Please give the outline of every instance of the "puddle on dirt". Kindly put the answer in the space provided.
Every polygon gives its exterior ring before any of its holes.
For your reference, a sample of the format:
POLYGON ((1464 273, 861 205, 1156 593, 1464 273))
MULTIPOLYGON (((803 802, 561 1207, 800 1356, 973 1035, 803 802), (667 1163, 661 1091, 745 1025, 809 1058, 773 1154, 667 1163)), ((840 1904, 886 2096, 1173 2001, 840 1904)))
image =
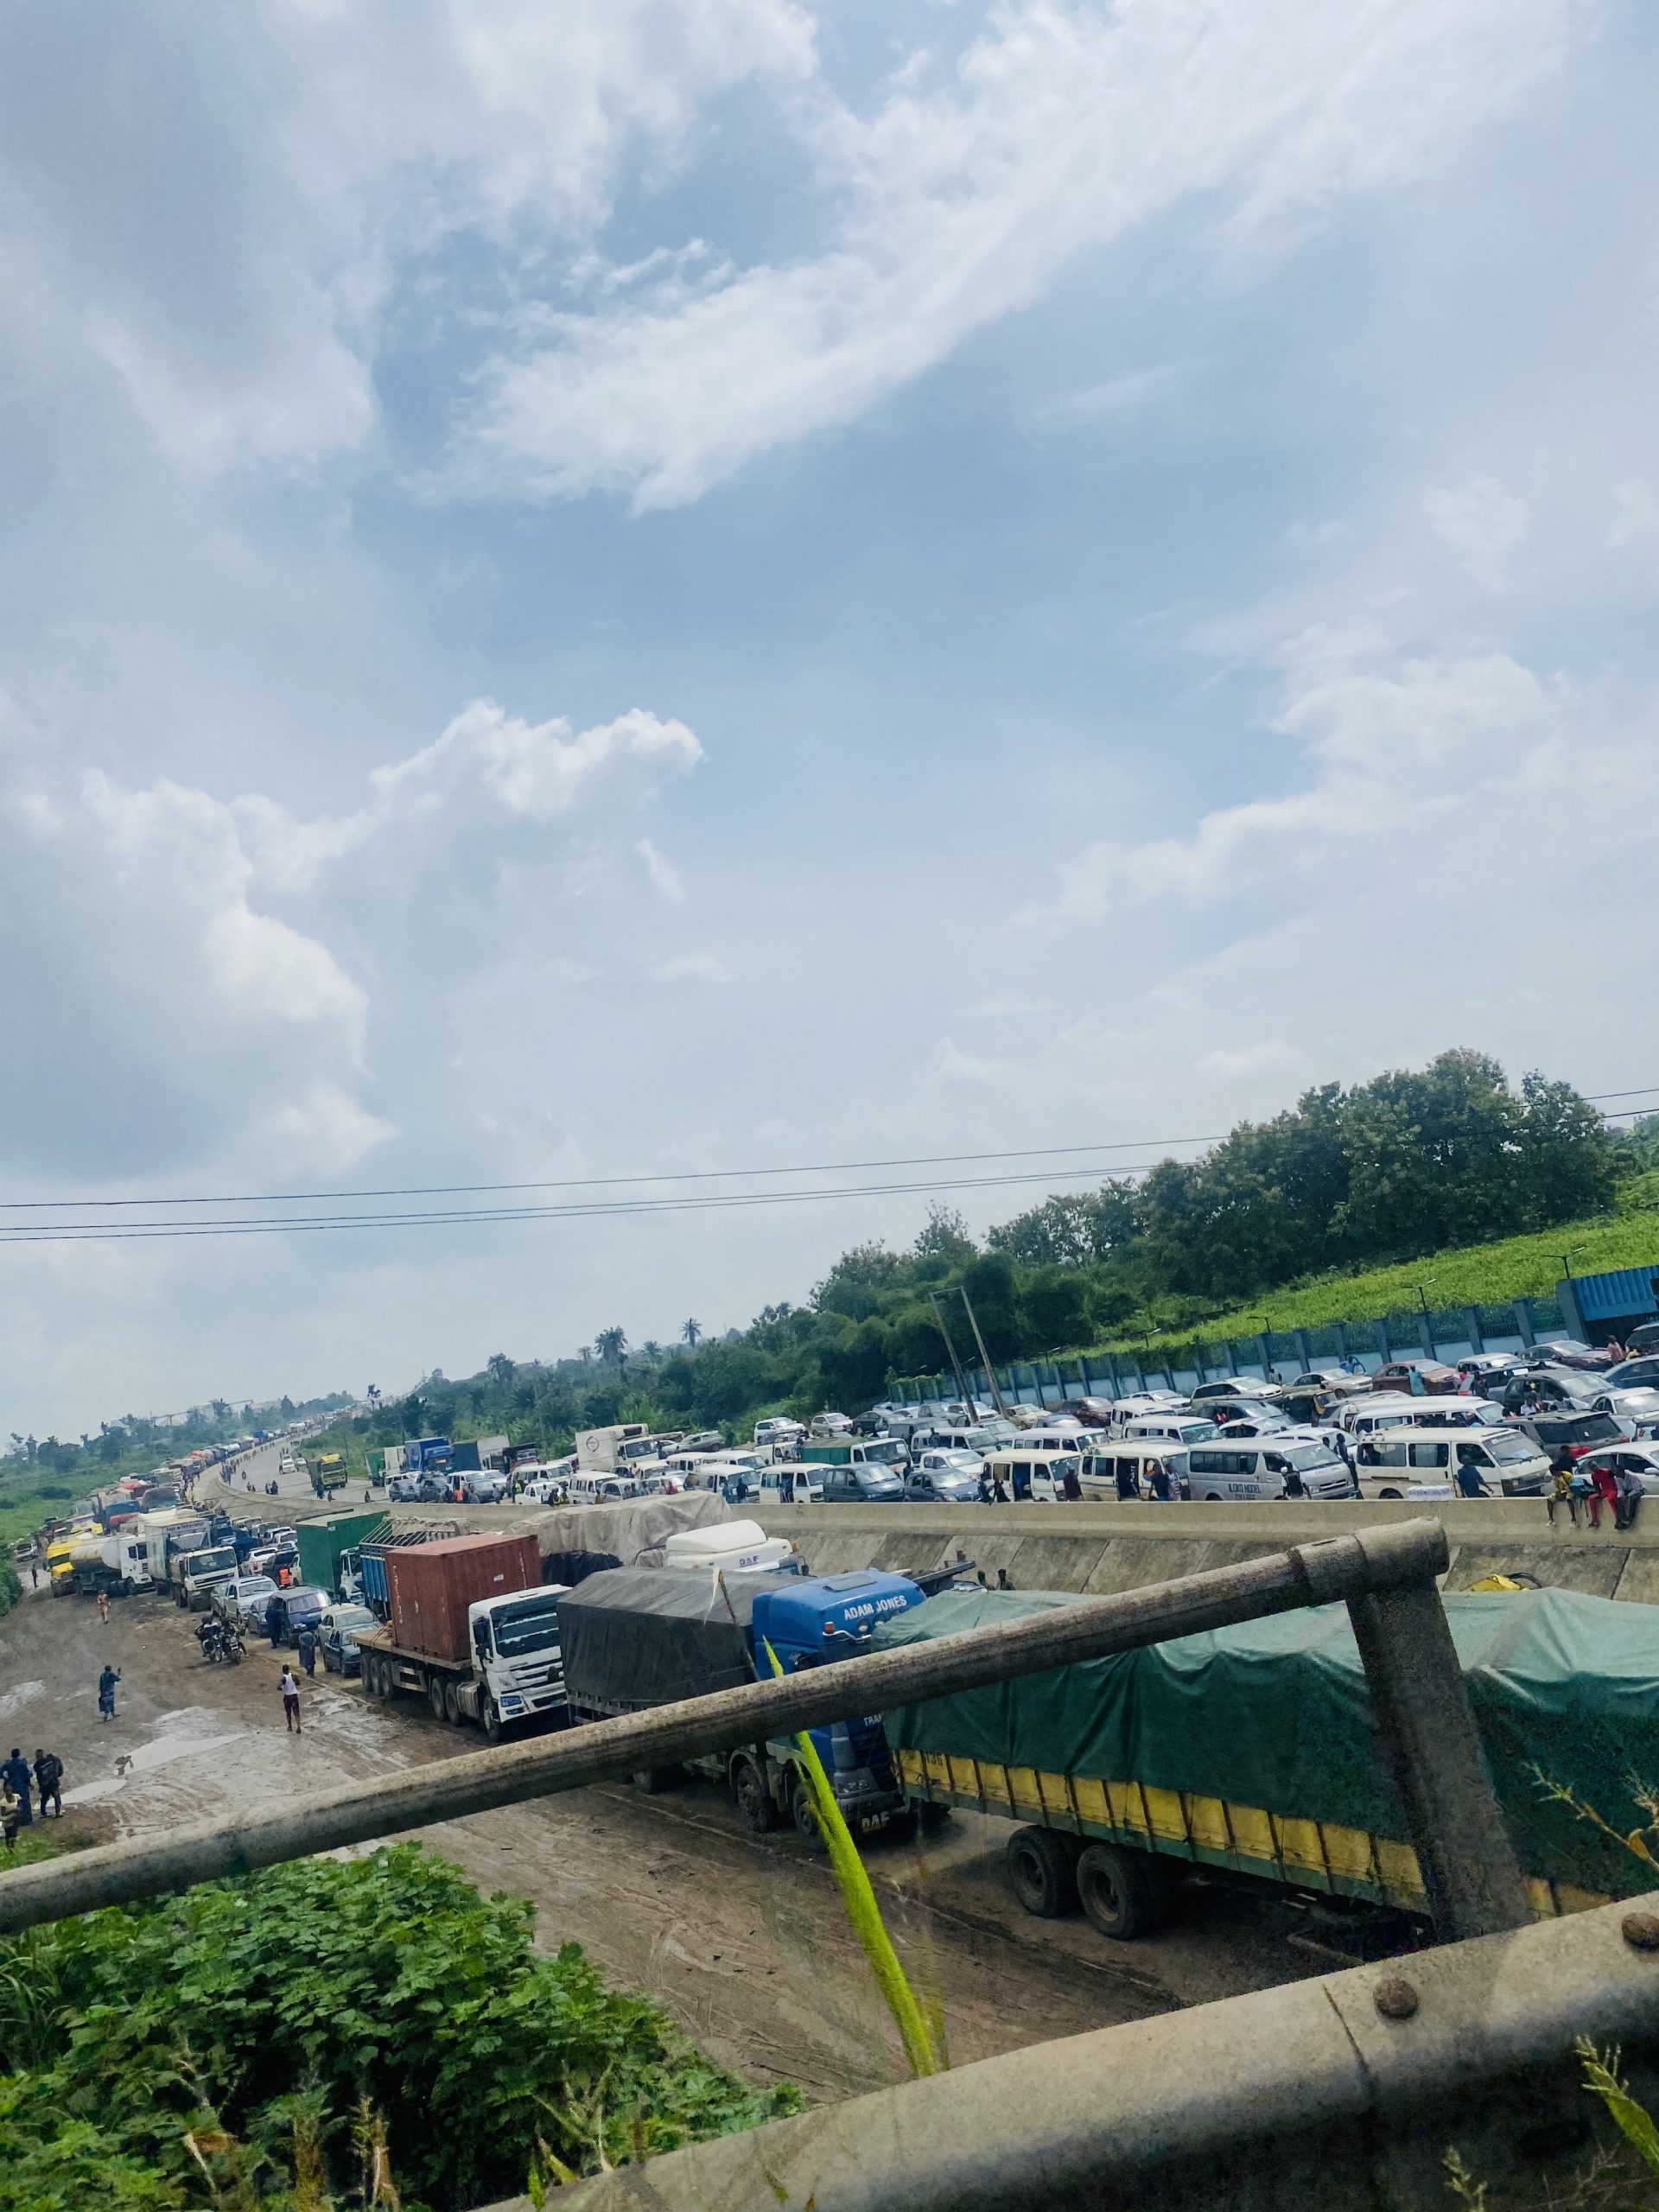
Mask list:
POLYGON ((65 1805, 97 1803, 123 1792, 127 1785, 177 1761, 216 1750, 238 1740, 248 1732, 240 1730, 214 1734, 204 1732, 204 1724, 210 1726, 219 1717, 206 1708, 186 1708, 164 1715, 157 1721, 156 1738, 129 1752, 113 1753, 111 1762, 117 1770, 108 1777, 64 1792, 65 1805))

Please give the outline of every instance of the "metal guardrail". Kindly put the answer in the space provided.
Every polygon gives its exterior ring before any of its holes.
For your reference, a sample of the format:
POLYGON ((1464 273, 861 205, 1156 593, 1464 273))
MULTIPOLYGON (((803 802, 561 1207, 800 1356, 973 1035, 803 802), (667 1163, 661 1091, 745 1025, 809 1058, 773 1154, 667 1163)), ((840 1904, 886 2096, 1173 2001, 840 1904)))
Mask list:
POLYGON ((1575 2092, 1575 2039, 1618 2044, 1637 2074, 1659 2039, 1659 1916, 1621 1905, 1035 2046, 628 2166, 559 2195, 575 2212, 1096 2212, 1131 2204, 1140 2212, 1268 2212, 1300 2202, 1360 2212, 1449 2204, 1442 2156, 1454 2144, 1476 2174, 1497 2184, 1497 2202, 1541 2205, 1591 2116, 1589 2100, 1575 2092))
POLYGON ((1310 1605, 1344 1600, 1349 1605, 1440 1933, 1449 1939, 1522 1925, 1529 1916, 1516 1864, 1502 1827, 1433 1577, 1446 1566, 1447 1543, 1440 1524, 1427 1520, 1370 1529, 938 1641, 867 1656, 499 1749, 449 1758, 234 1825, 208 1821, 161 1839, 106 1846, 0 1876, 0 1933, 635 1773, 893 1707, 1310 1605))

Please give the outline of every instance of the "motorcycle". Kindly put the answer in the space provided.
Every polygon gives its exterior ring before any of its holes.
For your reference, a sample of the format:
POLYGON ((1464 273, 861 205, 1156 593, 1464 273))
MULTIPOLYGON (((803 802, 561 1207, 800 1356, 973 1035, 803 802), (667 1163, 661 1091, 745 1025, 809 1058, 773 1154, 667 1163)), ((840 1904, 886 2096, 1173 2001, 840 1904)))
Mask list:
POLYGON ((245 1655, 245 1648, 240 1635, 227 1626, 217 1623, 206 1624, 197 1634, 204 1658, 210 1663, 239 1664, 245 1655))

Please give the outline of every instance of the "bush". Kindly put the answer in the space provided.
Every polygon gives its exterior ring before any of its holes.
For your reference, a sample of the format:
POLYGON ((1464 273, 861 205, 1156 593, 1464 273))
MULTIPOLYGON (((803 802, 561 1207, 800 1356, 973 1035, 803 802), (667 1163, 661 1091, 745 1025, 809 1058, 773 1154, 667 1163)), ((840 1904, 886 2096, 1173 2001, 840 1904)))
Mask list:
POLYGON ((0 2207, 10 2212, 157 2212, 213 2201, 263 2212, 297 2212, 295 2164, 315 2156, 341 2176, 366 2136, 385 2139, 407 2212, 417 2199, 448 2208, 486 2202, 522 2191, 540 2143, 576 2171, 613 2164, 754 2125, 798 2107, 792 2089, 762 2093, 704 2060, 650 1999, 610 1990, 574 1944, 550 1958, 531 1949, 532 1908, 503 1895, 486 1901, 456 1868, 417 1846, 403 1844, 350 1865, 315 1859, 201 1888, 152 1906, 99 1911, 0 1945, 0 2207))

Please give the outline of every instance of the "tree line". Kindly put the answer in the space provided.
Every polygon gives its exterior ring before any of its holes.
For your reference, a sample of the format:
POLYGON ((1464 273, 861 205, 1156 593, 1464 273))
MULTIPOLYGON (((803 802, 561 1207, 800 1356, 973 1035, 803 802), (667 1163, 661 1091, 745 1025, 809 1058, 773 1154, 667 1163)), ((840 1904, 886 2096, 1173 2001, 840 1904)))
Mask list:
POLYGON ((465 1382, 429 1375, 412 1396, 349 1428, 357 1449, 421 1433, 504 1433, 560 1452, 580 1427, 636 1418, 655 1427, 742 1429, 761 1411, 856 1410, 885 1395, 893 1376, 949 1370, 936 1296, 966 1363, 974 1361, 957 1287, 966 1289, 993 1362, 1090 1349, 1134 1332, 1194 1327, 1238 1300, 1321 1274, 1386 1263, 1591 1217, 1611 1207, 1621 1181, 1656 1165, 1659 1125, 1620 1136, 1572 1086, 1529 1073, 1512 1088, 1497 1061, 1461 1049, 1355 1087, 1317 1085, 1271 1122, 1241 1124, 1197 1160, 1165 1160, 1141 1179, 1116 1179, 1089 1192, 1053 1196, 974 1240, 958 1215, 938 1207, 908 1249, 865 1243, 842 1255, 803 1303, 768 1305, 744 1331, 711 1336, 690 1320, 675 1344, 631 1344, 621 1325, 607 1326, 574 1359, 519 1363, 503 1352, 465 1382))

